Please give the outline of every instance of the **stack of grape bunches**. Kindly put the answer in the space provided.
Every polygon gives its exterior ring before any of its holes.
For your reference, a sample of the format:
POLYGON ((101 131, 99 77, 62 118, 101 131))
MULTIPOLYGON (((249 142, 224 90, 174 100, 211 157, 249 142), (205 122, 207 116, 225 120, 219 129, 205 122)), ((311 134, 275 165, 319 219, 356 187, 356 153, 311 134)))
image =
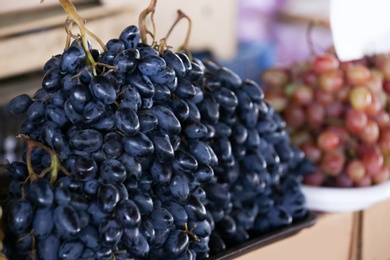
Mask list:
POLYGON ((390 178, 390 121, 388 99, 390 91, 390 55, 367 56, 359 60, 344 62, 340 62, 334 54, 328 53, 323 55, 317 55, 313 60, 282 69, 274 68, 267 71, 262 74, 267 99, 271 102, 276 110, 282 114, 287 123, 293 144, 299 146, 311 161, 318 165, 317 171, 312 175, 305 177, 304 182, 309 185, 318 186, 347 187, 365 187, 385 182, 390 178))
POLYGON ((137 26, 131 25, 105 44, 106 50, 100 51, 82 43, 84 39, 76 38, 64 52, 49 59, 44 66, 42 85, 32 97, 23 94, 11 99, 8 108, 12 113, 26 115, 19 136, 26 144, 22 161, 14 161, 6 166, 10 182, 8 187, 10 198, 5 209, 5 228, 4 253, 11 259, 203 259, 246 241, 256 235, 263 235, 301 220, 308 214, 301 188, 302 176, 315 171, 315 167, 298 148, 291 146, 285 123, 265 100, 262 90, 254 81, 242 79, 232 71, 209 61, 192 60, 185 52, 175 52, 163 46, 151 46, 140 41, 140 32, 137 26))

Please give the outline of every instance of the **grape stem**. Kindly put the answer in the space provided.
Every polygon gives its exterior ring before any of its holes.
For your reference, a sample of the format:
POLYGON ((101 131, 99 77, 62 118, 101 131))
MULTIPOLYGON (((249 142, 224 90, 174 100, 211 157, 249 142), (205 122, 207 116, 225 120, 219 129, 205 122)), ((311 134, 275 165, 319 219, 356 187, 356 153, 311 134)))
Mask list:
POLYGON ((156 28, 155 24, 154 19, 155 8, 157 3, 157 0, 151 0, 149 6, 140 13, 139 20, 139 25, 141 42, 145 44, 147 44, 147 34, 151 34, 153 38, 153 42, 156 42, 156 28), (151 19, 153 30, 153 32, 148 31, 147 27, 146 26, 146 18, 151 12, 151 19))
MULTIPOLYGON (((94 34, 85 27, 85 20, 78 14, 76 9, 74 5, 68 0, 59 0, 59 2, 68 16, 65 23, 65 29, 68 36, 66 42, 66 48, 70 46, 70 38, 78 38, 76 35, 72 34, 70 29, 75 22, 78 27, 80 32, 80 36, 82 44, 87 56, 88 61, 92 66, 94 75, 97 75, 96 68, 96 63, 88 47, 88 43, 86 35, 88 34, 100 44, 104 51, 107 51, 107 48, 103 42, 94 34)), ((45 0, 41 0, 42 4, 45 0)))
POLYGON ((58 173, 60 170, 66 175, 70 176, 70 173, 61 165, 58 157, 54 151, 48 147, 41 143, 31 139, 25 135, 21 134, 16 137, 23 140, 27 143, 26 160, 27 167, 29 175, 28 179, 32 182, 39 178, 44 177, 47 173, 51 172, 51 176, 50 183, 54 183, 58 177, 58 173), (48 152, 51 158, 51 162, 50 166, 43 170, 40 174, 36 174, 33 169, 31 161, 31 155, 32 151, 36 146, 48 152))
POLYGON ((178 15, 175 21, 169 30, 165 38, 165 42, 167 40, 173 30, 180 21, 184 18, 188 20, 189 26, 186 37, 184 42, 178 49, 178 51, 182 51, 182 50, 186 51, 189 55, 191 60, 192 60, 192 58, 189 51, 188 50, 189 41, 192 29, 192 22, 190 18, 184 12, 180 10, 178 10, 177 13, 178 15))
POLYGON ((314 28, 314 26, 321 25, 328 27, 330 26, 328 22, 321 20, 311 20, 308 25, 306 32, 306 37, 307 43, 309 47, 310 53, 313 56, 317 56, 317 52, 315 51, 314 44, 312 39, 313 37, 312 32, 314 28))

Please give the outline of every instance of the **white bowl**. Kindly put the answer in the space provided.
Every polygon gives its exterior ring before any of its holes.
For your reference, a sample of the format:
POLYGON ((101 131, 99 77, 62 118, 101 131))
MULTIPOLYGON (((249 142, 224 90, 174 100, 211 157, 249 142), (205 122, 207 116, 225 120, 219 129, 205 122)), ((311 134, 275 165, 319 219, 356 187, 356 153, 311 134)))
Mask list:
POLYGON ((302 190, 306 198, 306 202, 307 208, 314 211, 331 212, 346 212, 357 211, 365 209, 376 203, 383 201, 390 198, 390 181, 383 182, 384 183, 369 187, 357 188, 338 188, 318 187, 302 185, 302 190))

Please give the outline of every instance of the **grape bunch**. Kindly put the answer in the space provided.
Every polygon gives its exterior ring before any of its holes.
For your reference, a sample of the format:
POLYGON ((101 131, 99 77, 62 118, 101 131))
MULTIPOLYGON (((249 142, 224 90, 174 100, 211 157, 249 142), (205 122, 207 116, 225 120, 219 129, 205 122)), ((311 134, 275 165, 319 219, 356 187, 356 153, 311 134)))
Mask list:
POLYGON ((356 61, 341 62, 331 53, 316 56, 313 60, 286 68, 274 68, 263 73, 262 77, 267 98, 278 112, 282 114, 288 126, 293 144, 300 147, 307 157, 318 166, 315 173, 305 177, 304 182, 309 185, 339 187, 365 187, 382 183, 388 180, 390 176, 390 119, 388 101, 390 73, 390 55, 382 55, 368 56, 356 61))
POLYGON ((26 113, 26 118, 21 127, 21 138, 27 142, 23 162, 12 162, 6 169, 12 180, 9 189, 12 199, 8 204, 7 224, 8 246, 6 252, 12 260, 36 256, 41 259, 112 259, 124 259, 168 256, 176 259, 194 259, 196 255, 208 255, 208 237, 211 231, 204 205, 205 193, 201 185, 208 182, 213 176, 213 167, 218 160, 210 146, 200 139, 208 132, 202 124, 195 104, 203 100, 203 91, 193 83, 203 78, 203 70, 199 64, 189 59, 187 55, 166 50, 160 53, 149 45, 139 43, 140 35, 138 28, 132 25, 123 30, 118 39, 111 39, 106 45, 108 50, 102 53, 91 49, 97 63, 104 63, 97 75, 92 75, 91 67, 86 65, 86 52, 76 39, 62 54, 52 57, 45 65, 42 86, 32 98, 24 94, 16 97, 9 104, 10 111, 16 114, 26 113))
POLYGON ((8 189, 10 199, 4 209, 5 236, 3 253, 10 259, 203 259, 243 242, 256 235, 263 234, 289 224, 306 216, 305 200, 300 188, 302 176, 315 171, 314 166, 298 148, 291 146, 285 123, 271 105, 265 101, 262 89, 252 80, 243 80, 232 71, 209 61, 192 58, 183 51, 173 52, 163 41, 149 45, 142 40, 142 30, 131 24, 116 38, 110 39, 101 51, 93 47, 82 35, 75 38, 63 52, 52 57, 45 64, 41 88, 31 97, 25 94, 14 97, 7 106, 11 113, 25 116, 19 136, 25 145, 22 161, 13 161, 5 166, 10 181, 8 189))
POLYGON ((242 243, 255 236, 266 234, 271 231, 289 224, 306 216, 305 200, 300 188, 301 176, 315 172, 315 166, 306 158, 301 150, 290 145, 289 137, 285 129, 286 124, 275 111, 270 104, 265 101, 263 90, 253 81, 247 79, 243 80, 235 73, 210 61, 205 60, 204 98, 198 105, 201 117, 209 131, 207 139, 218 158, 218 165, 214 168, 214 178, 204 186, 207 198, 206 209, 210 214, 214 228, 210 238, 210 249, 212 254, 222 253, 225 248, 229 248, 242 243))

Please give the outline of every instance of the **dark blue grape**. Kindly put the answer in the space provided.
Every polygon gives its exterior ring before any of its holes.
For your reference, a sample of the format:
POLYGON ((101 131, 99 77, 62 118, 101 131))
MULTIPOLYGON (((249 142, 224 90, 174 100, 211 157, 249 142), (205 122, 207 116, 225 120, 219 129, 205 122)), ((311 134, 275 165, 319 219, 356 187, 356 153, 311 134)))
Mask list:
POLYGON ((212 124, 214 124, 218 122, 220 114, 219 109, 219 105, 213 96, 207 93, 204 96, 203 100, 198 104, 197 104, 202 117, 204 120, 212 124))
POLYGON ((130 155, 134 157, 140 157, 147 156, 153 154, 154 150, 154 146, 152 141, 144 134, 140 132, 133 136, 124 136, 122 140, 123 146, 125 151, 130 155))
POLYGON ((72 193, 71 196, 70 206, 76 210, 78 212, 82 212, 86 210, 87 210, 88 206, 88 202, 86 198, 82 195, 77 193, 72 193))
POLYGON ((83 111, 86 104, 90 101, 91 97, 91 95, 87 86, 80 84, 78 84, 73 87, 69 93, 69 98, 72 105, 72 106, 76 112, 81 114, 83 111))
POLYGON ((98 190, 101 184, 100 183, 97 179, 92 179, 90 180, 85 182, 83 186, 83 191, 85 194, 86 195, 91 198, 95 198, 97 195, 98 190))
POLYGON ((42 239, 50 235, 54 226, 53 217, 53 213, 51 208, 41 208, 36 210, 34 215, 32 227, 33 229, 34 236, 39 239, 42 239))
POLYGON ((9 112, 10 111, 12 114, 19 115, 25 113, 26 113, 29 107, 32 103, 32 100, 30 96, 26 94, 22 94, 12 98, 7 107, 9 112))
POLYGON ((71 103, 70 99, 69 99, 65 101, 64 105, 64 109, 66 116, 71 122, 75 124, 75 123, 82 122, 84 119, 82 115, 76 112, 71 103))
POLYGON ((229 69, 225 67, 221 67, 216 71, 215 76, 221 84, 222 85, 226 86, 231 89, 236 89, 240 87, 242 83, 242 81, 241 79, 236 73, 229 69))
POLYGON ((149 134, 150 139, 153 143, 154 149, 154 153, 155 157, 159 162, 164 163, 170 162, 175 158, 175 154, 168 135, 155 131, 156 132, 151 132, 150 136, 149 134))
POLYGON ((189 240, 188 236, 186 232, 182 230, 174 230, 170 232, 170 233, 165 244, 165 248, 168 253, 174 257, 180 256, 188 249, 189 245, 189 240))
POLYGON ((264 93, 262 89, 256 82, 252 80, 247 79, 242 82, 242 87, 241 85, 242 90, 246 92, 251 98, 254 102, 258 102, 264 99, 264 93))
POLYGON ((192 195, 190 195, 188 200, 184 207, 188 215, 189 220, 203 221, 206 217, 206 210, 204 206, 198 198, 192 195))
POLYGON ((184 77, 186 72, 186 68, 180 56, 169 50, 165 50, 162 56, 162 57, 165 61, 168 64, 173 68, 178 78, 179 77, 184 77))
POLYGON ((71 46, 63 52, 59 62, 59 71, 64 74, 73 74, 75 73, 81 68, 85 65, 86 59, 86 55, 84 49, 80 46, 71 46))
POLYGON ((31 203, 33 205, 42 208, 49 207, 53 204, 54 196, 53 191, 49 181, 46 179, 42 178, 38 178, 37 180, 32 182, 30 185, 30 189, 28 195, 27 193, 27 198, 31 203))
MULTIPOLYGON (((152 244, 153 247, 155 248, 159 248, 163 246, 166 242, 167 239, 169 235, 171 230, 168 228, 161 229, 155 228, 155 238, 152 244)), ((152 225, 154 226, 153 222, 151 220, 152 225)))
POLYGON ((105 212, 109 213, 113 211, 119 201, 120 198, 118 189, 112 184, 108 183, 109 184, 102 184, 98 191, 97 198, 100 209, 104 212, 105 212))
POLYGON ((58 206, 54 209, 53 218, 53 219, 57 232, 62 236, 74 235, 78 233, 80 230, 81 223, 78 215, 74 208, 68 205, 64 206, 58 206))
POLYGON ((176 175, 172 177, 169 187, 173 198, 177 201, 182 203, 186 202, 190 193, 190 191, 189 184, 187 179, 184 175, 180 174, 176 174, 176 175))
POLYGON ((134 71, 134 72, 127 76, 126 79, 125 84, 128 84, 133 86, 136 87, 142 98, 152 98, 155 92, 155 90, 154 85, 147 75, 144 75, 138 71, 134 71))
POLYGON ((194 98, 197 92, 196 91, 194 85, 192 85, 190 81, 185 79, 186 78, 178 78, 178 84, 174 94, 183 99, 190 99, 194 98))
POLYGON ((144 55, 140 60, 138 66, 138 68, 142 74, 149 76, 155 75, 161 72, 165 69, 166 65, 166 63, 164 59, 158 56, 150 55, 144 55))
POLYGON ((119 223, 114 219, 104 219, 99 225, 100 243, 107 246, 113 246, 117 244, 120 240, 123 233, 123 230, 119 223))
POLYGON ((115 102, 116 98, 116 92, 114 86, 107 77, 98 75, 93 77, 89 85, 89 87, 90 91, 95 98, 103 103, 107 105, 112 104, 115 102))
POLYGON ((100 164, 99 171, 99 175, 103 183, 120 183, 124 181, 126 177, 126 170, 122 163, 119 161, 115 159, 108 159, 104 161, 100 164))
POLYGON ((107 213, 102 211, 100 207, 98 202, 92 202, 89 206, 87 210, 91 217, 91 221, 90 222, 94 225, 98 225, 101 221, 107 217, 107 213))
POLYGON ((186 77, 190 80, 194 82, 195 82, 201 79, 204 75, 204 70, 202 66, 197 62, 191 62, 191 70, 188 71, 186 77))
POLYGON ((172 214, 166 209, 162 207, 158 207, 154 209, 149 216, 149 219, 156 229, 167 229, 171 227, 173 225, 174 221, 172 214))
POLYGON ((97 131, 92 129, 87 129, 85 130, 77 130, 68 138, 70 138, 69 142, 71 146, 72 147, 79 150, 87 152, 92 152, 97 151, 101 147, 103 142, 103 138, 101 134, 97 131))
POLYGON ((137 46, 137 51, 138 49, 141 55, 141 57, 148 55, 152 55, 157 56, 159 55, 159 51, 155 48, 152 48, 151 46, 144 44, 137 46))
POLYGON ((189 107, 185 101, 179 98, 180 99, 174 99, 170 101, 169 102, 168 104, 169 106, 172 110, 179 121, 185 121, 189 116, 190 110, 189 112, 189 107))
POLYGON ((189 142, 189 147, 190 151, 193 156, 198 162, 206 165, 215 166, 218 164, 218 159, 211 147, 206 143, 201 141, 195 141, 189 142))
POLYGON ((82 254, 84 250, 84 247, 82 243, 78 241, 74 240, 75 241, 69 240, 71 241, 66 241, 62 243, 59 249, 58 255, 60 259, 79 259, 79 258, 82 254))
POLYGON ((188 221, 188 217, 187 213, 183 207, 179 204, 173 201, 167 201, 163 203, 163 207, 169 211, 173 217, 174 218, 174 222, 176 226, 184 226, 188 221))
POLYGON ((99 234, 96 228, 90 225, 87 225, 85 228, 81 229, 80 233, 79 231, 79 237, 86 247, 93 249, 95 249, 99 247, 99 234))
POLYGON ((54 55, 48 60, 47 60, 43 67, 43 71, 46 72, 52 68, 57 67, 57 68, 59 67, 59 63, 61 56, 61 54, 56 54, 58 55, 54 55))
POLYGON ((49 92, 53 92, 59 89, 60 88, 60 84, 62 77, 58 68, 52 68, 46 72, 42 80, 42 88, 49 92))
MULTIPOLYGON (((150 78, 153 83, 164 84, 168 84, 174 82, 175 78, 176 78, 176 74, 174 70, 170 65, 166 65, 165 69, 159 73, 155 75, 151 75, 150 78)), ((174 88, 170 88, 171 91, 174 91, 174 88)), ((171 85, 167 85, 168 87, 171 85)))
POLYGON ((146 215, 152 212, 153 210, 153 201, 149 193, 141 191, 142 190, 134 190, 130 192, 130 198, 133 202, 134 201, 138 208, 141 215, 146 215))
POLYGON ((26 200, 23 199, 19 199, 15 201, 12 201, 10 205, 9 210, 7 217, 7 226, 10 231, 16 234, 21 234, 25 232, 29 229, 33 219, 33 209, 31 203, 26 200))
POLYGON ((125 74, 129 74, 133 72, 136 68, 140 58, 140 54, 138 50, 136 49, 126 49, 126 50, 119 52, 114 58, 112 62, 114 66, 117 66, 119 74, 120 73, 125 74))
POLYGON ((153 224, 148 220, 143 220, 139 228, 139 232, 144 236, 149 244, 151 244, 154 242, 155 236, 155 230, 153 224))
POLYGON ((125 49, 125 45, 123 41, 119 39, 110 39, 106 44, 108 51, 111 51, 117 53, 123 51, 125 49))
POLYGON ((172 175, 172 168, 171 164, 167 163, 163 163, 156 161, 154 161, 151 166, 150 169, 151 176, 154 182, 157 184, 165 185, 170 183, 172 175))
POLYGON ((28 175, 27 165, 25 163, 16 161, 14 161, 7 165, 7 175, 13 179, 16 180, 24 180, 28 175))
POLYGON ((30 233, 22 236, 16 240, 15 245, 16 254, 17 254, 21 255, 16 257, 16 258, 20 257, 23 255, 27 258, 28 252, 32 251, 33 247, 33 241, 34 239, 33 234, 30 233))
POLYGON ((79 158, 75 163, 71 170, 72 170, 72 174, 79 179, 83 181, 87 181, 91 180, 95 177, 98 170, 98 168, 97 164, 94 160, 87 158, 79 158))
POLYGON ((200 183, 208 183, 214 176, 214 172, 213 168, 206 164, 200 164, 197 169, 193 174, 195 180, 200 183))
POLYGON ((140 39, 140 33, 138 27, 134 25, 131 25, 127 27, 120 33, 119 39, 123 41, 125 45, 125 48, 133 48, 137 47, 138 43, 140 39))
POLYGON ((46 106, 46 115, 47 119, 52 121, 61 127, 68 123, 68 120, 66 116, 65 117, 65 112, 63 108, 59 106, 50 104, 46 106))
POLYGON ((213 90, 213 95, 216 101, 220 104, 221 108, 222 108, 228 111, 234 111, 238 104, 238 100, 236 96, 233 91, 225 87, 220 87, 213 90))
POLYGON ((27 119, 36 122, 45 117, 45 105, 44 101, 40 100, 35 100, 29 107, 27 111, 27 119))
POLYGON ((141 234, 140 233, 138 241, 137 239, 136 242, 133 247, 130 248, 130 252, 134 255, 140 258, 144 258, 148 255, 150 248, 149 244, 146 238, 141 234))
POLYGON ((139 209, 134 201, 130 200, 126 200, 126 201, 121 202, 118 206, 116 210, 116 217, 119 223, 125 228, 127 228, 138 227, 141 221, 141 214, 139 209))
POLYGON ((60 241, 54 234, 51 234, 45 238, 41 239, 38 240, 37 246, 37 250, 39 258, 40 259, 49 260, 58 259, 58 254, 61 242, 60 241))
POLYGON ((139 121, 140 127, 139 131, 146 133, 156 128, 158 124, 158 121, 157 117, 148 111, 139 111, 137 113, 139 121))
POLYGON ((122 133, 126 135, 133 136, 139 132, 140 128, 140 123, 137 115, 135 111, 129 108, 124 107, 120 107, 115 113, 115 124, 117 127, 122 133))

